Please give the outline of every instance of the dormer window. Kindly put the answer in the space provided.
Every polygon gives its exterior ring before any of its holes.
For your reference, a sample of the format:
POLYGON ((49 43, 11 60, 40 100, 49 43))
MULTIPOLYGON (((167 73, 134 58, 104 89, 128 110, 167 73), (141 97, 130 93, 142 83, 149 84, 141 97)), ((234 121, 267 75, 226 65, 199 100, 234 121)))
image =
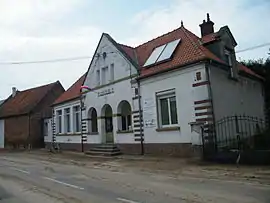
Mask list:
POLYGON ((225 61, 229 67, 230 77, 235 79, 237 75, 236 74, 235 66, 234 68, 233 65, 233 60, 232 56, 233 56, 231 51, 227 49, 224 50, 225 57, 225 61))
POLYGON ((227 64, 231 67, 232 65, 232 58, 231 54, 229 50, 225 49, 225 60, 227 64))

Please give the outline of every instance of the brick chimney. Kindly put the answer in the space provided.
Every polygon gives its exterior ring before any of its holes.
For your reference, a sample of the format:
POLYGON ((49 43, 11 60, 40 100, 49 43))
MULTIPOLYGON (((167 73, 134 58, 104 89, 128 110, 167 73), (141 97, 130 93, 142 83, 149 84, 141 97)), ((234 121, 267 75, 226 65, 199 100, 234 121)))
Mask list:
POLYGON ((201 32, 201 37, 202 37, 209 34, 214 33, 214 21, 213 23, 210 19, 210 16, 208 12, 207 14, 207 21, 203 20, 203 22, 204 23, 200 24, 201 32))
POLYGON ((17 90, 17 88, 16 87, 12 87, 12 97, 15 97, 17 90))

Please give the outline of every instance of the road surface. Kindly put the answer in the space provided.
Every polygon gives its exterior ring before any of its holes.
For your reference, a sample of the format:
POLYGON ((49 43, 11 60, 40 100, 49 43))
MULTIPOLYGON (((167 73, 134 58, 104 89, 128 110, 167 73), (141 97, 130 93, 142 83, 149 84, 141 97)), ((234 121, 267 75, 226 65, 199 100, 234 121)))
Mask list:
POLYGON ((181 177, 175 178, 165 175, 154 173, 135 172, 131 170, 111 170, 98 166, 88 167, 75 165, 71 163, 63 163, 52 160, 51 161, 14 153, 0 154, 0 203, 32 203, 36 202, 43 203, 53 202, 54 203, 102 203, 106 202, 115 203, 175 203, 183 202, 202 203, 208 202, 227 203, 233 203, 237 202, 246 203, 270 203, 270 186, 266 184, 261 184, 235 181, 231 180, 216 180, 203 178, 181 177))

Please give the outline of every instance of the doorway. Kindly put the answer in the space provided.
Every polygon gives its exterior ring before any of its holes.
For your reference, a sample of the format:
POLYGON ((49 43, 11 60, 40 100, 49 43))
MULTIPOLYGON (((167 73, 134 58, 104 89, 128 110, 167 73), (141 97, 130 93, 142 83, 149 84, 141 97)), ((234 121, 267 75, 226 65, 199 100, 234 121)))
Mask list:
POLYGON ((106 104, 103 108, 104 108, 104 124, 105 130, 104 128, 105 132, 105 143, 112 143, 114 142, 113 129, 113 114, 112 109, 110 105, 106 104))

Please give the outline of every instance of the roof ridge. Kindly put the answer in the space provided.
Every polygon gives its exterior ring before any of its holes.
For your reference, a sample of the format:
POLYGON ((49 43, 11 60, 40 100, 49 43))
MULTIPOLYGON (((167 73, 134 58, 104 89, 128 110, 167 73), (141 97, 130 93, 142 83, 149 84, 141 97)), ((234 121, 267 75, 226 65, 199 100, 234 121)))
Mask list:
POLYGON ((136 49, 148 43, 160 38, 165 36, 166 35, 171 34, 171 33, 176 31, 182 28, 180 27, 177 28, 173 30, 163 34, 150 40, 143 43, 133 48, 135 48, 136 49))
MULTIPOLYGON (((56 82, 48 84, 47 86, 50 86, 49 90, 48 88, 47 91, 45 93, 37 102, 30 110, 30 112, 34 111, 36 107, 40 106, 39 105, 49 93, 51 91, 52 91, 55 86, 55 84, 56 86, 58 82, 61 86, 61 83, 58 81, 56 81, 56 82)), ((46 86, 45 84, 44 87, 46 86)))
POLYGON ((128 45, 122 44, 117 42, 118 44, 119 45, 124 46, 130 48, 135 49, 135 48, 128 45))
MULTIPOLYGON (((204 56, 205 58, 206 56, 201 48, 201 47, 198 46, 186 31, 190 32, 191 33, 190 31, 183 27, 183 29, 182 29, 184 33, 187 37, 195 49, 199 51, 200 53, 199 54, 204 56)), ((195 36, 197 37, 196 34, 195 36)))
POLYGON ((31 90, 32 90, 36 89, 41 88, 55 84, 60 81, 56 80, 58 81, 50 83, 43 85, 42 85, 35 87, 23 90, 16 90, 21 93, 24 92, 31 90))

